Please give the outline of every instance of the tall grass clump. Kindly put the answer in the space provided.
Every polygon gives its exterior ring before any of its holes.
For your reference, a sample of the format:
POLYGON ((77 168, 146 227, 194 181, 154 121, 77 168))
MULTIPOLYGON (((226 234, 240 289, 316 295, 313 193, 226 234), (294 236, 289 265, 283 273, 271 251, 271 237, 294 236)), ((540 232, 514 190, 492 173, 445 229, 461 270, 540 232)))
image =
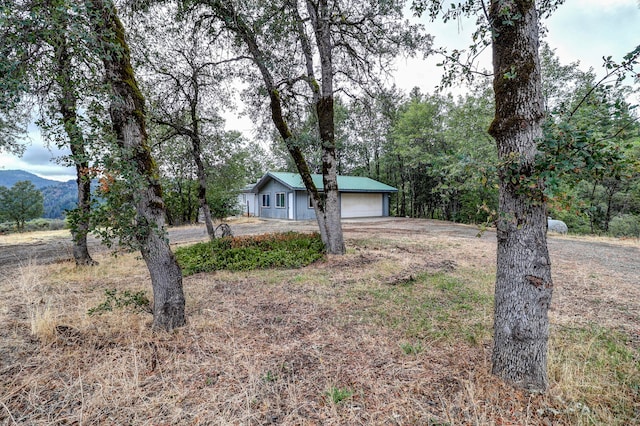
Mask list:
POLYGON ((593 324, 586 327, 558 327, 552 335, 550 346, 549 377, 556 382, 555 388, 565 400, 567 415, 571 416, 573 424, 598 424, 619 425, 636 424, 640 418, 640 352, 633 345, 626 334, 593 324))
POLYGON ((42 288, 42 277, 37 266, 34 262, 30 261, 27 263, 19 266, 19 272, 15 283, 21 295, 30 322, 31 330, 31 334, 39 339, 43 342, 50 342, 55 336, 55 315, 52 309, 51 300, 45 300, 46 297, 42 288))
POLYGON ((255 236, 227 237, 176 249, 175 254, 184 274, 189 275, 217 270, 229 270, 233 271, 275 268, 299 268, 315 262, 324 256, 324 246, 318 233, 307 234, 292 232, 267 234, 255 236))

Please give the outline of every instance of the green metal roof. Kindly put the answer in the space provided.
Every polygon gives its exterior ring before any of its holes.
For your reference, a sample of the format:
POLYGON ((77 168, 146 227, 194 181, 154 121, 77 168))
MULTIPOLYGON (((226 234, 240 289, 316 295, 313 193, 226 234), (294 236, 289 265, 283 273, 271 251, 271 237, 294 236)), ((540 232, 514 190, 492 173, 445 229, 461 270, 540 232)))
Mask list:
MULTIPOLYGON (((338 187, 340 192, 397 192, 396 188, 366 177, 348 176, 338 176, 338 187)), ((306 190, 304 184, 300 175, 296 173, 280 172, 269 172, 254 186, 254 192, 265 184, 270 177, 295 190, 306 190)), ((320 191, 323 187, 322 175, 318 174, 312 174, 312 178, 314 183, 320 191)))

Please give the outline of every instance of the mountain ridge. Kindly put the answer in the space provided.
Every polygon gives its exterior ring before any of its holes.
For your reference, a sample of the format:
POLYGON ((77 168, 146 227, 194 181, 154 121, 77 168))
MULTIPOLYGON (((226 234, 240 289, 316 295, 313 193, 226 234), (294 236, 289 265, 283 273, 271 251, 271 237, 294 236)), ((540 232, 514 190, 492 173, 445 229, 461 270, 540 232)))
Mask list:
POLYGON ((76 182, 73 180, 63 181, 59 181, 40 177, 30 172, 15 169, 17 170, 0 170, 0 186, 4 186, 8 188, 12 187, 17 182, 26 180, 32 182, 37 189, 40 189, 48 186, 52 186, 63 183, 76 182))

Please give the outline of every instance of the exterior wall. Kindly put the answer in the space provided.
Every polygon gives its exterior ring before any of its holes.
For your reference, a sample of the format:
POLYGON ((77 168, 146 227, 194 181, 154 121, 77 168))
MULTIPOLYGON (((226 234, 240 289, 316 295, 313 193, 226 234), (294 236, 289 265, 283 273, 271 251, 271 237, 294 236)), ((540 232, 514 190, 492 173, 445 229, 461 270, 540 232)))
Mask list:
POLYGON ((250 192, 245 192, 238 194, 238 208, 241 216, 259 216, 258 199, 257 194, 250 192))
POLYGON ((288 193, 291 192, 288 188, 279 182, 272 179, 263 187, 259 191, 257 199, 259 215, 258 216, 266 218, 283 219, 288 219, 288 193), (284 208, 276 207, 276 193, 284 193, 285 197, 284 208), (265 207, 262 205, 263 201, 263 195, 269 194, 269 207, 265 207))
POLYGON ((295 211, 295 220, 309 220, 316 219, 315 211, 311 208, 307 207, 309 203, 307 191, 295 191, 295 198, 296 202, 295 211))
MULTIPOLYGON (((309 207, 308 195, 306 190, 293 190, 274 179, 269 179, 260 190, 259 193, 249 193, 241 194, 239 198, 239 204, 243 204, 243 214, 247 214, 247 201, 249 204, 250 215, 267 218, 301 220, 312 220, 316 218, 314 210, 309 207), (276 193, 284 193, 284 207, 276 207, 276 193), (269 207, 262 207, 263 195, 269 195, 269 207), (290 196, 293 192, 293 209, 289 210, 290 196), (245 199, 241 195, 246 195, 245 199)), ((390 212, 390 193, 366 193, 350 192, 340 194, 342 206, 343 197, 347 198, 347 204, 350 206, 346 216, 344 210, 342 217, 370 217, 389 216, 390 212), (361 200, 364 204, 360 206, 356 205, 356 200, 361 200)))
POLYGON ((386 193, 384 194, 383 195, 383 208, 382 217, 386 217, 390 216, 390 202, 391 194, 387 193, 386 193))

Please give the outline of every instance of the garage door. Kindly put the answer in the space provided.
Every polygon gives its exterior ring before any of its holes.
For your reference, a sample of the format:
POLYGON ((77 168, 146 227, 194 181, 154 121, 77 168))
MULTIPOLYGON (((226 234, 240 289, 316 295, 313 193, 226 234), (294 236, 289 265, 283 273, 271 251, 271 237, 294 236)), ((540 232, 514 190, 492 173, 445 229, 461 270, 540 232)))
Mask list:
POLYGON ((354 193, 341 193, 341 215, 343 218, 366 217, 371 217, 382 216, 383 212, 382 194, 354 193))

